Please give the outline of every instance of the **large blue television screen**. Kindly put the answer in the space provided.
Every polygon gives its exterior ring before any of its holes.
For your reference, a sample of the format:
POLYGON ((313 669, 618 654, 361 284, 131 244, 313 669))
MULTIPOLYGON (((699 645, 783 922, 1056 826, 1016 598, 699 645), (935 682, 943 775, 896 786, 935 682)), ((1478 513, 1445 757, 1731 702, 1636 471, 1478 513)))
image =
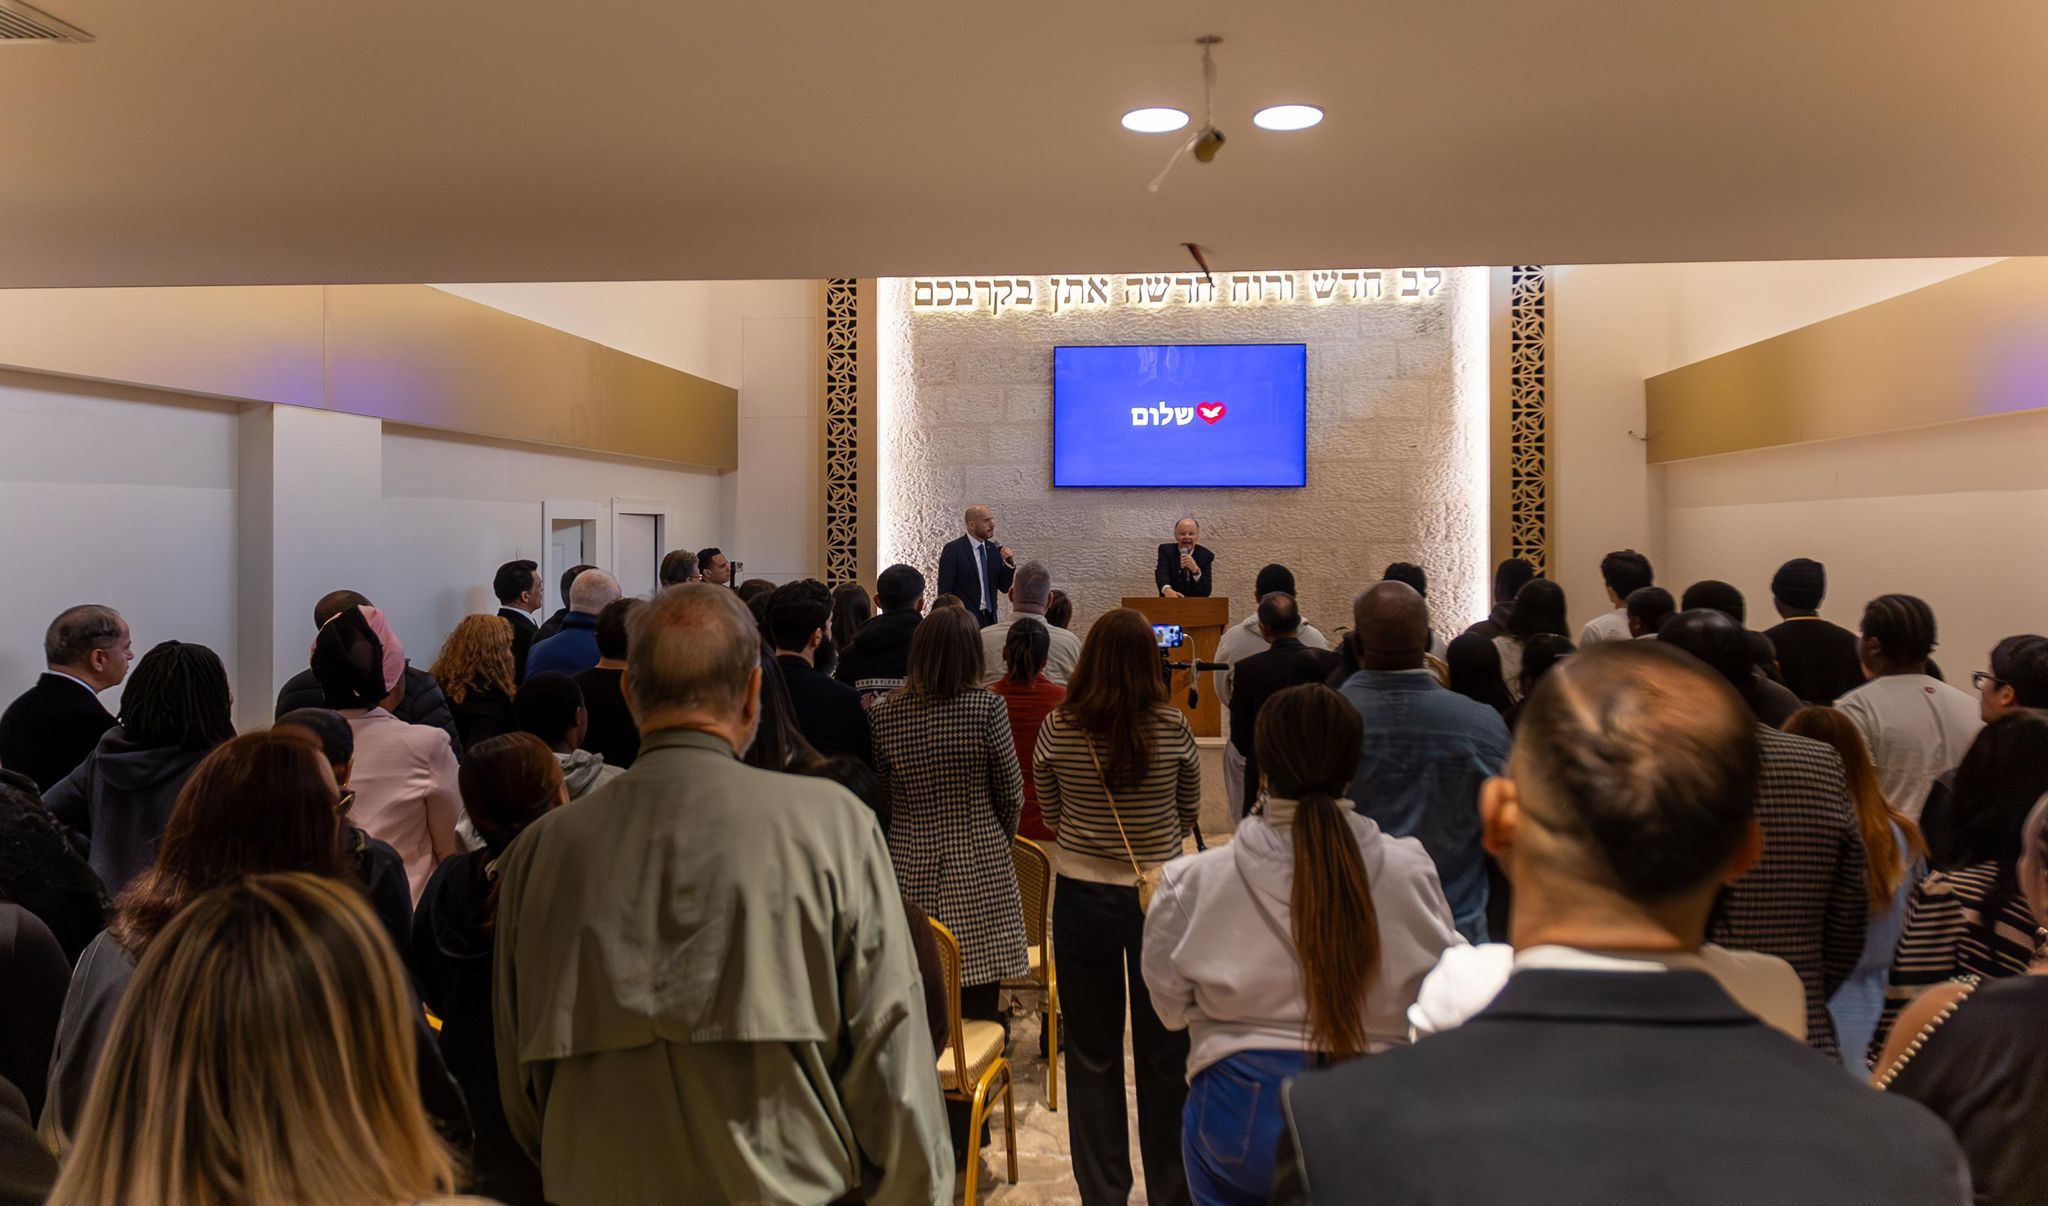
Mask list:
POLYGON ((1054 349, 1054 485, 1058 487, 1301 487, 1306 485, 1306 344, 1219 344, 1215 345, 1071 346, 1054 349))

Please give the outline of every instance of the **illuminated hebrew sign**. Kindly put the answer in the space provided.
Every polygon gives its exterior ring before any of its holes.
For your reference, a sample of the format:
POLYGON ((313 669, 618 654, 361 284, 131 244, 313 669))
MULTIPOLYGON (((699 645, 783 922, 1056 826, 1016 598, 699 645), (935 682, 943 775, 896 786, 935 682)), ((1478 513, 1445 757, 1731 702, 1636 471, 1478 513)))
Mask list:
POLYGON ((1122 307, 1159 309, 1167 307, 1422 301, 1438 296, 1447 274, 1436 267, 1386 270, 1370 269, 1243 273, 1106 276, 917 278, 912 281, 912 310, 924 312, 977 311, 998 315, 1016 310, 1042 310, 1052 313, 1122 307))

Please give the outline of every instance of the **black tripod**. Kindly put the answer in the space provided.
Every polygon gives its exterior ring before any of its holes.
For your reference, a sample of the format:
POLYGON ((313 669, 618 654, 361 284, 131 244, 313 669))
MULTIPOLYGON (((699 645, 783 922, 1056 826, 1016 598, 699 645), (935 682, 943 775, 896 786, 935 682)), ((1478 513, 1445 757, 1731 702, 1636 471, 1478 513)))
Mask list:
MULTIPOLYGON (((1172 661, 1170 649, 1161 647, 1162 677, 1170 684, 1173 673, 1179 671, 1191 671, 1186 704, 1191 711, 1199 707, 1201 678, 1204 673, 1229 670, 1231 664, 1193 659, 1186 661, 1172 661)), ((1198 823, 1194 832, 1198 851, 1208 849, 1198 823)))

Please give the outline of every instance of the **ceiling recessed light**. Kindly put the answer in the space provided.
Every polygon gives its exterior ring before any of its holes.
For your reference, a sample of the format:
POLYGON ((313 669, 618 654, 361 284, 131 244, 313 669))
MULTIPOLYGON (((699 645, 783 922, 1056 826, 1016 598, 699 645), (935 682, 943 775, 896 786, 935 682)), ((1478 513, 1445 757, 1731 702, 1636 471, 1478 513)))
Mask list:
POLYGON ((1276 131, 1292 131, 1310 128, 1320 123, 1324 115, 1323 110, 1316 106, 1301 104, 1282 104, 1263 109, 1254 115, 1253 123, 1260 128, 1276 131))
POLYGON ((1149 107, 1132 110, 1122 117, 1121 123, 1125 129, 1141 133, 1170 133, 1184 128, 1189 122, 1188 114, 1178 109, 1167 107, 1149 107))

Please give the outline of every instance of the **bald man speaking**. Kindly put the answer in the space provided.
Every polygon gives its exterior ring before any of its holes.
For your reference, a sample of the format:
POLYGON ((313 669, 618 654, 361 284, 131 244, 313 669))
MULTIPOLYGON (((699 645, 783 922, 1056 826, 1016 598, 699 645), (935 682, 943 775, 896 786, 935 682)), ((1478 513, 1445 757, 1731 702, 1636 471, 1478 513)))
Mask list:
POLYGON ((996 519, 991 509, 983 505, 973 505, 964 514, 965 534, 943 546, 937 576, 939 595, 952 594, 960 598, 982 627, 988 627, 996 621, 996 600, 1010 589, 1015 573, 1012 551, 995 543, 996 519))
POLYGON ((1161 597, 1210 597, 1213 592, 1212 568, 1215 554, 1199 543, 1199 525, 1193 517, 1184 517, 1175 524, 1173 543, 1159 545, 1155 569, 1155 584, 1161 597))

